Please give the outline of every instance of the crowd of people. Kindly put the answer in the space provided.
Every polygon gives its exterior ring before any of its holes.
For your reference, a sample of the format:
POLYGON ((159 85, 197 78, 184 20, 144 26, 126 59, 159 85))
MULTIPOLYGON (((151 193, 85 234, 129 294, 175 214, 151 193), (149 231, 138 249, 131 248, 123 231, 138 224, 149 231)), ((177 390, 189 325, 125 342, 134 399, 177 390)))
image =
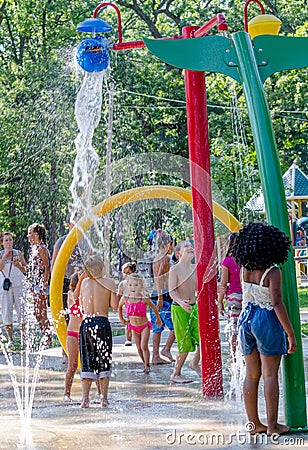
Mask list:
MULTIPOLYGON (((115 280, 105 275, 103 258, 98 254, 92 255, 90 248, 86 245, 86 258, 82 256, 81 242, 76 246, 67 265, 63 288, 63 311, 67 319, 67 368, 63 401, 71 402, 71 389, 80 354, 81 366, 82 397, 81 408, 89 407, 89 397, 92 380, 96 382, 102 408, 108 406, 108 389, 112 363, 112 333, 108 316, 110 309, 117 311, 126 331, 125 345, 130 345, 134 342, 143 365, 144 374, 149 374, 151 365, 168 364, 174 363, 170 378, 171 382, 181 384, 194 381, 182 375, 182 369, 189 353, 194 353, 188 367, 201 377, 195 266, 192 239, 188 239, 175 245, 174 239, 162 230, 156 230, 148 236, 148 244, 155 253, 152 265, 153 288, 151 293, 147 292, 144 279, 135 262, 128 262, 122 266, 123 279, 117 286, 115 280), (170 332, 161 350, 161 335, 165 328, 170 332), (175 340, 178 350, 175 360, 171 351, 175 340), (152 332, 152 359, 150 354, 149 341, 152 332)), ((239 344, 246 363, 246 376, 243 389, 245 405, 248 419, 255 424, 257 432, 284 433, 289 428, 277 422, 278 406, 278 370, 282 355, 296 351, 296 342, 293 329, 282 301, 281 286, 281 273, 277 265, 285 262, 290 248, 290 242, 286 235, 277 228, 260 223, 249 223, 238 233, 231 233, 227 242, 227 251, 220 263, 221 267, 217 301, 219 313, 227 315, 227 328, 232 360, 236 361, 236 348, 239 344), (259 419, 257 406, 258 386, 261 372, 263 376, 268 425, 264 425, 259 419)), ((13 338, 13 309, 15 307, 22 337, 26 334, 27 314, 27 302, 30 296, 33 303, 33 311, 46 345, 51 344, 51 329, 47 315, 48 282, 52 268, 65 236, 55 243, 52 260, 46 244, 46 231, 44 226, 34 222, 28 229, 30 248, 28 263, 21 252, 13 248, 13 235, 8 232, 2 233, 0 259, 2 310, 2 319, 10 345, 13 338)))

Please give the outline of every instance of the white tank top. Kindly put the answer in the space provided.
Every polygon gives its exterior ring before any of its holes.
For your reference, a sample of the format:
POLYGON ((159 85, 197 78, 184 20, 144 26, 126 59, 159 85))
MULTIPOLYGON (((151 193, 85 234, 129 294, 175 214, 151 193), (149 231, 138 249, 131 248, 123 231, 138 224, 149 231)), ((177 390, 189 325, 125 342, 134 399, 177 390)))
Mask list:
MULTIPOLYGON (((19 286, 21 285, 24 279, 24 276, 20 269, 14 266, 12 262, 12 260, 5 260, 5 264, 3 269, 0 273, 0 280, 1 286, 2 286, 4 278, 9 278, 12 284, 12 287, 19 286)), ((13 249, 13 257, 18 256, 19 253, 18 250, 13 249)), ((0 253, 1 257, 3 257, 4 253, 2 250, 0 253)))
POLYGON ((243 276, 243 269, 241 272, 242 283, 243 299, 242 307, 245 308, 248 303, 259 306, 261 308, 265 308, 269 310, 273 309, 269 292, 269 287, 263 286, 264 280, 266 276, 272 268, 277 266, 271 266, 270 268, 266 269, 261 278, 259 285, 253 283, 245 282, 243 276))

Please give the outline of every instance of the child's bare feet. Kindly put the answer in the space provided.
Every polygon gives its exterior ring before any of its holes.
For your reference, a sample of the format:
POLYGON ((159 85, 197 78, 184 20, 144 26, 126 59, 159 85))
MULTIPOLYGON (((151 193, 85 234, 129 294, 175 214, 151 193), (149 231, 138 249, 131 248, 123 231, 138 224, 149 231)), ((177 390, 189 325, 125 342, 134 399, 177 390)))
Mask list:
POLYGON ((155 365, 170 364, 170 361, 168 361, 162 358, 158 357, 152 359, 152 364, 155 365))
POLYGON ((102 396, 101 401, 101 407, 108 407, 109 403, 107 399, 108 398, 103 398, 102 396))
POLYGON ((64 395, 63 398, 63 402, 66 403, 71 403, 73 401, 70 396, 71 395, 64 395))
POLYGON ((149 366, 145 366, 144 370, 142 371, 146 374, 149 374, 150 372, 150 367, 149 366))
POLYGON ((274 434, 278 434, 281 435, 289 433, 290 429, 291 428, 286 425, 285 425, 277 423, 273 428, 268 427, 267 430, 267 435, 270 436, 274 434))
MULTIPOLYGON (((267 426, 261 423, 261 422, 256 426, 255 426, 253 430, 250 431, 250 435, 253 435, 251 436, 258 434, 267 433, 267 426)), ((252 422, 248 422, 251 423, 252 425, 252 422)))
POLYGON ((85 409, 85 408, 89 408, 89 401, 87 401, 83 400, 80 406, 80 408, 85 409))
POLYGON ((172 362, 176 361, 175 360, 172 355, 170 351, 171 350, 164 350, 164 348, 161 352, 162 356, 164 356, 170 360, 172 362))
POLYGON ((193 380, 184 378, 180 375, 176 375, 172 374, 170 378, 170 381, 174 382, 172 383, 185 384, 193 382, 193 380))
POLYGON ((197 365, 193 365, 192 362, 189 364, 189 368, 194 371, 200 376, 201 376, 201 370, 199 366, 197 365))

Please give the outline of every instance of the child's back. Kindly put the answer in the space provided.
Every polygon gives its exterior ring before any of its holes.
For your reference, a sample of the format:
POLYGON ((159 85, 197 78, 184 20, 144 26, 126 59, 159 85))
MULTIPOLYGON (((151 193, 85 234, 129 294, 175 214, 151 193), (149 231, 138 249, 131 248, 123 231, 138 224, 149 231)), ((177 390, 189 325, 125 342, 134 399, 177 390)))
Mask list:
POLYGON ((81 291, 82 302, 84 310, 84 314, 88 316, 99 316, 108 317, 109 307, 112 307, 113 309, 117 309, 116 289, 115 281, 109 278, 102 277, 100 278, 87 278, 83 280, 81 291))
POLYGON ((82 382, 83 397, 81 405, 81 409, 89 407, 89 394, 92 380, 98 380, 101 394, 101 406, 106 407, 108 404, 107 396, 110 376, 111 372, 112 352, 112 332, 108 317, 109 306, 116 310, 118 305, 116 294, 116 286, 114 281, 109 278, 103 277, 104 265, 102 258, 98 255, 93 255, 85 261, 84 266, 88 277, 82 281, 80 293, 81 304, 83 308, 84 316, 80 328, 79 338, 81 365, 82 365, 80 375, 82 382))

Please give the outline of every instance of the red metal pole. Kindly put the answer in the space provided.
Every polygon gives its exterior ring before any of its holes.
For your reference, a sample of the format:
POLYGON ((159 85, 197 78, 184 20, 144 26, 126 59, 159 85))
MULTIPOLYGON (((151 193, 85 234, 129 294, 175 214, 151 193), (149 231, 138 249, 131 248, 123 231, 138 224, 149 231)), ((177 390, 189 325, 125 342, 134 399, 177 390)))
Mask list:
POLYGON ((115 9, 116 13, 117 13, 118 25, 118 42, 121 43, 122 41, 122 31, 121 16, 119 8, 114 4, 109 2, 105 2, 107 3, 102 3, 98 5, 95 9, 93 13, 93 17, 96 18, 98 13, 101 9, 109 6, 115 9))
POLYGON ((196 37, 194 38, 205 36, 209 30, 211 30, 217 23, 218 30, 220 31, 224 31, 228 30, 228 28, 224 15, 221 13, 219 13, 204 25, 196 30, 191 37, 196 37))
POLYGON ((140 48, 144 48, 146 47, 144 43, 144 41, 136 41, 132 42, 119 42, 112 45, 112 49, 116 51, 121 50, 135 49, 140 48))
MULTIPOLYGON (((198 307, 202 368, 202 388, 204 397, 220 397, 223 393, 221 353, 219 331, 218 311, 216 302, 217 294, 217 285, 215 263, 215 244, 213 220, 211 180, 210 171, 210 158, 206 101, 205 76, 204 72, 185 70, 186 101, 189 151, 190 159, 190 172, 191 178, 195 252, 198 300, 198 307)), ((198 27, 183 27, 183 37, 190 38, 198 27)))
POLYGON ((262 4, 259 0, 247 0, 244 6, 244 29, 247 33, 248 31, 248 7, 251 2, 254 2, 258 4, 261 10, 261 13, 264 14, 265 14, 265 12, 264 8, 262 4))
MULTIPOLYGON (((144 43, 144 41, 130 41, 128 42, 119 42, 112 45, 112 49, 116 51, 121 50, 136 49, 145 48, 146 46, 144 43)), ((182 36, 175 35, 169 38, 159 38, 155 40, 170 40, 181 39, 184 37, 182 36)))

